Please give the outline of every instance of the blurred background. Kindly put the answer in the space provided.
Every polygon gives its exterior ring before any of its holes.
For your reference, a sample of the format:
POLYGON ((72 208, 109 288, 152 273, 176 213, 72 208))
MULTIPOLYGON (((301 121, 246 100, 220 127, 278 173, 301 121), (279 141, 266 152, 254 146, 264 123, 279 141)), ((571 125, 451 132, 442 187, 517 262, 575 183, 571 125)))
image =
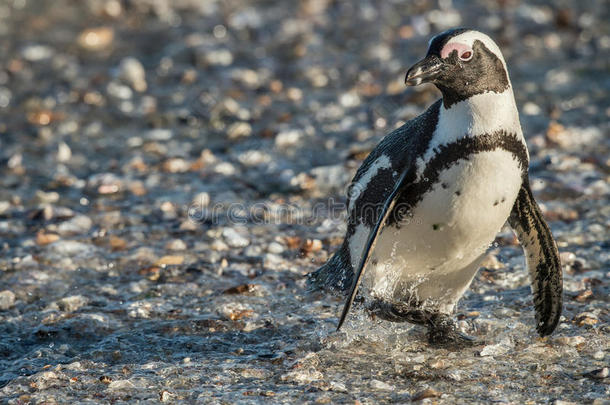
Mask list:
MULTIPOLYGON (((275 395, 277 400, 380 401, 435 397, 451 402, 464 396, 480 401, 560 398, 591 401, 608 397, 607 382, 609 234, 610 11, 608 1, 534 1, 500 0, 457 1, 227 0, 1 0, 0 17, 0 396, 12 401, 143 400, 246 400, 275 395), (471 355, 458 367, 467 374, 447 377, 435 357, 447 354, 428 350, 415 329, 383 325, 367 331, 364 338, 348 328, 346 340, 361 351, 327 342, 340 302, 330 297, 304 295, 303 275, 322 264, 342 240, 344 191, 359 164, 386 133, 419 114, 441 95, 432 85, 404 88, 405 70, 424 55, 432 35, 459 25, 486 31, 504 50, 531 156, 530 176, 535 194, 557 238, 566 274, 566 314, 542 361, 533 326, 529 286, 521 252, 507 227, 499 236, 462 307, 462 317, 500 346, 488 350, 508 357, 480 372, 480 361, 471 355), (413 369, 410 351, 426 351, 423 368, 413 369), (451 388, 455 381, 468 381, 460 396, 451 388), (369 368, 379 368, 379 378, 370 380, 369 368), (498 387, 498 375, 513 381, 498 387), (532 373, 531 363, 547 374, 532 373)), ((360 328, 372 328, 365 319, 360 328)))

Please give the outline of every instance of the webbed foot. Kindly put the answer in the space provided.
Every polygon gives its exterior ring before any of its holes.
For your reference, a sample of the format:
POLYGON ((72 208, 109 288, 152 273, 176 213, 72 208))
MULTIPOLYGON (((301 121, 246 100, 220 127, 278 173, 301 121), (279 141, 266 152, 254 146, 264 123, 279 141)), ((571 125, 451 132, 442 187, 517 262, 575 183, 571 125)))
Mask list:
POLYGON ((484 342, 474 337, 465 334, 459 331, 455 322, 447 315, 436 313, 431 316, 428 320, 427 327, 428 325, 427 337, 428 341, 431 345, 438 346, 452 347, 457 348, 470 347, 484 344, 484 342))

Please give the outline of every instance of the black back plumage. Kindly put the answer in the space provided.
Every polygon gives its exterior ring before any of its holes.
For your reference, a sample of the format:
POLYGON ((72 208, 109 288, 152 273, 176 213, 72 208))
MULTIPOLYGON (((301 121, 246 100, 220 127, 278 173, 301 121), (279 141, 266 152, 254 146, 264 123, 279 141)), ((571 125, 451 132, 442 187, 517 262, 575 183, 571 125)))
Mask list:
POLYGON ((309 275, 310 288, 322 288, 344 292, 352 286, 355 264, 350 261, 348 241, 355 231, 357 224, 364 223, 368 228, 372 227, 377 223, 381 209, 392 191, 399 176, 394 175, 408 169, 406 181, 412 182, 416 175, 416 160, 425 153, 437 125, 442 100, 438 100, 422 114, 406 123, 386 136, 374 150, 368 155, 354 177, 348 189, 348 197, 355 198, 354 188, 371 166, 380 156, 385 155, 390 158, 391 168, 379 170, 375 176, 369 181, 366 192, 358 195, 348 219, 347 233, 342 245, 330 260, 316 271, 309 275))

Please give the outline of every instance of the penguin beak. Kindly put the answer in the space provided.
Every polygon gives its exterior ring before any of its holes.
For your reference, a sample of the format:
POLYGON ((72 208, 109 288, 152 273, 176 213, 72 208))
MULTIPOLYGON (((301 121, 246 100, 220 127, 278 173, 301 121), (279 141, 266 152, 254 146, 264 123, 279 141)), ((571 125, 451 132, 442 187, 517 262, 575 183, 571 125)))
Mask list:
POLYGON ((405 78, 405 84, 409 86, 416 86, 420 84, 433 81, 442 70, 444 70, 444 65, 442 60, 438 57, 434 55, 429 55, 411 67, 408 71, 405 78))

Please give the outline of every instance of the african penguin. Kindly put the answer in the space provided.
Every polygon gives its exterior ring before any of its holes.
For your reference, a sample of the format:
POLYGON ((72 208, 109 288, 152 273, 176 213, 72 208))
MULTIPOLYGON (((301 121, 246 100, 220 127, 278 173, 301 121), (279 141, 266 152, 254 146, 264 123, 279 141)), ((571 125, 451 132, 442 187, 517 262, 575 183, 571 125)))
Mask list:
POLYGON ((487 249, 507 219, 523 247, 530 275, 538 333, 543 336, 551 334, 558 323, 562 309, 562 270, 555 242, 530 189, 528 175, 529 155, 523 135, 505 61, 499 48, 489 36, 471 29, 452 29, 431 38, 426 57, 408 70, 405 83, 413 86, 428 82, 433 83, 443 96, 423 113, 386 136, 363 162, 348 189, 348 228, 343 244, 328 262, 309 276, 310 286, 348 293, 337 330, 343 324, 361 283, 366 287, 365 300, 367 308, 376 316, 395 322, 406 321, 428 326, 427 336, 430 343, 465 343, 472 339, 458 332, 450 316, 460 298, 471 283, 487 249))

